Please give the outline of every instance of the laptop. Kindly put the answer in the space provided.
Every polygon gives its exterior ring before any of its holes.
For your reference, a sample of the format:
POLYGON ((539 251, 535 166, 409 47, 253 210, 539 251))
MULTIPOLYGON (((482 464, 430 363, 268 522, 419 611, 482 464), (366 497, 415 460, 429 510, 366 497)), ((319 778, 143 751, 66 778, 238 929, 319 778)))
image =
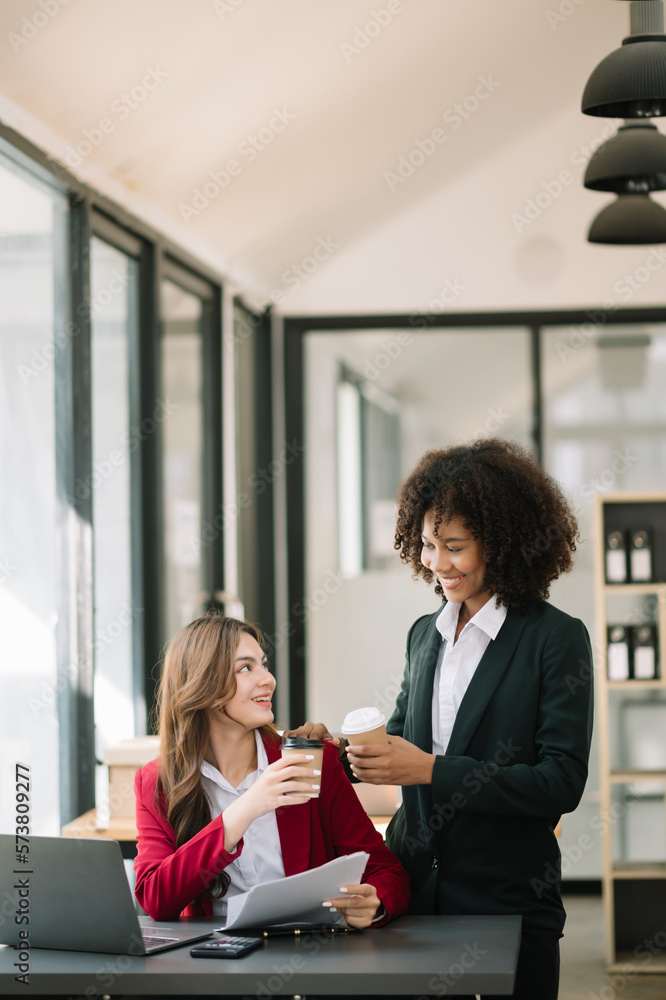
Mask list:
POLYGON ((180 921, 154 923, 147 918, 145 927, 139 921, 119 845, 116 841, 103 839, 30 836, 28 854, 17 853, 17 838, 12 834, 0 834, 0 897, 4 902, 2 911, 6 916, 0 923, 0 944, 15 945, 25 943, 21 933, 29 932, 30 947, 134 955, 148 955, 212 936, 213 931, 197 930, 180 921), (15 913, 26 915, 30 920, 17 923, 15 913), (16 857, 27 857, 27 863, 20 862, 16 857))

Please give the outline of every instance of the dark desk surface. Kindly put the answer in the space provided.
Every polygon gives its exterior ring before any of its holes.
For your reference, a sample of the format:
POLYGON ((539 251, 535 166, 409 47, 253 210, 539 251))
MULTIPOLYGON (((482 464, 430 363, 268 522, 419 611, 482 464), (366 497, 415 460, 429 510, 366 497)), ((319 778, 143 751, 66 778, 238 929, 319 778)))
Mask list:
MULTIPOLYGON (((0 993, 24 996, 51 994, 88 998, 103 994, 153 996, 236 995, 246 997, 302 994, 325 996, 397 994, 419 996, 488 993, 508 995, 512 992, 520 937, 520 916, 460 917, 403 917, 378 930, 335 935, 321 933, 303 934, 299 938, 279 936, 268 939, 262 948, 239 960, 192 959, 188 945, 147 958, 35 949, 30 956, 29 987, 15 981, 15 953, 13 947, 0 947, 0 993)), ((215 918, 191 921, 195 927, 215 925, 215 918)))

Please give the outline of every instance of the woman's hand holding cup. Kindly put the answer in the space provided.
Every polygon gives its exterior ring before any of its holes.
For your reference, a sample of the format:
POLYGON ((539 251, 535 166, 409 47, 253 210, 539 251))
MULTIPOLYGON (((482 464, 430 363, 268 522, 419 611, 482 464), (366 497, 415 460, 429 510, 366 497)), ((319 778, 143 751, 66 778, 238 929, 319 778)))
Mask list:
POLYGON ((224 846, 227 851, 233 852, 250 825, 254 820, 279 807, 306 803, 312 798, 318 797, 321 783, 321 770, 312 766, 316 761, 314 754, 302 753, 283 758, 268 765, 258 779, 223 812, 222 818, 224 829, 224 846))
POLYGON ((256 782, 242 796, 250 796, 257 810, 255 819, 281 806, 296 804, 302 804, 319 795, 321 783, 321 770, 315 767, 315 754, 304 752, 284 757, 268 766, 256 782))

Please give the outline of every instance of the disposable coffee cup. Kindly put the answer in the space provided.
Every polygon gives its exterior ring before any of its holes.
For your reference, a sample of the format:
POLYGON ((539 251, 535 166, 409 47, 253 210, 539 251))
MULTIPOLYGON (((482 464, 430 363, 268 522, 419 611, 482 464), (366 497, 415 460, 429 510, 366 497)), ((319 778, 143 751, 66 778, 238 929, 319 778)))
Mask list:
POLYGON ((387 744, 388 740, 385 724, 387 719, 380 711, 372 707, 365 707, 353 711, 347 714, 341 726, 341 731, 351 745, 387 744))
MULTIPOLYGON (((314 759, 310 761, 295 761, 295 766, 311 767, 316 770, 323 771, 323 763, 324 743, 320 740, 312 740, 296 736, 285 736, 281 746, 281 754, 283 758, 288 758, 293 755, 313 755, 314 759)), ((295 777, 293 780, 307 784, 307 792, 314 796, 320 794, 312 785, 321 785, 321 776, 315 776, 295 777)))

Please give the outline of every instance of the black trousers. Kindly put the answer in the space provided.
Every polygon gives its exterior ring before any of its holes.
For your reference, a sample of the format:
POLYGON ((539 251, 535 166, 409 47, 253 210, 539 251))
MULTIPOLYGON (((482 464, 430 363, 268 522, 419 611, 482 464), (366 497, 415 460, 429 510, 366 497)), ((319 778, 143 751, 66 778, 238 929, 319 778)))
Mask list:
MULTIPOLYGON (((557 1000, 559 988, 560 956, 559 951, 559 940, 561 936, 558 932, 525 928, 522 934, 514 991, 512 995, 516 1000, 557 1000)), ((503 1000, 497 995, 482 994, 482 1000, 503 1000)), ((458 998, 460 1000, 474 1000, 474 996, 458 998)))

